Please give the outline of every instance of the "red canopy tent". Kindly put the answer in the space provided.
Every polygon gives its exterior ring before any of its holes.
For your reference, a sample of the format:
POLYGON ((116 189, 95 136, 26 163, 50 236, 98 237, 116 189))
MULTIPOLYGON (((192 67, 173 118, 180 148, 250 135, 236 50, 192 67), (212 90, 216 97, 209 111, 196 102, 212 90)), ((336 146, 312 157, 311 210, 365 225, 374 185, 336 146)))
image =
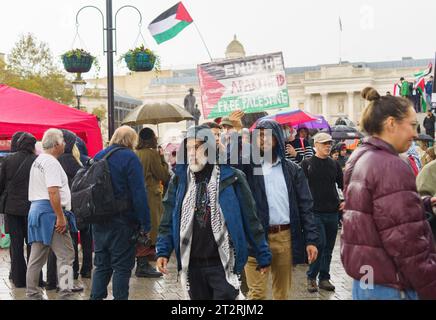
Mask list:
POLYGON ((96 116, 47 99, 32 93, 27 92, 5 85, 0 84, 0 140, 9 140, 16 131, 25 131, 33 134, 40 141, 45 131, 50 128, 67 129, 77 134, 86 143, 90 157, 94 155, 103 148, 102 138, 101 133, 96 116))

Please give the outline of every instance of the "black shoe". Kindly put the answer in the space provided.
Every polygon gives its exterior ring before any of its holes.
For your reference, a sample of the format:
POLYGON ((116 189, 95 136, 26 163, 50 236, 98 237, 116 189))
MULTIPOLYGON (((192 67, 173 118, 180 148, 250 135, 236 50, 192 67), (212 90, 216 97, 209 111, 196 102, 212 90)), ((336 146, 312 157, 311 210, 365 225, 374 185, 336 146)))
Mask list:
POLYGON ((90 271, 86 271, 88 272, 82 272, 81 275, 82 278, 86 278, 90 279, 92 275, 92 272, 90 271))
POLYGON ((317 283, 315 279, 307 279, 307 288, 308 292, 313 293, 318 292, 318 287, 317 283))
POLYGON ((153 278, 158 278, 162 276, 162 273, 159 272, 154 269, 149 263, 147 257, 138 257, 137 260, 137 267, 135 273, 136 277, 153 278))
POLYGON ((323 280, 320 280, 319 284, 319 288, 328 291, 335 291, 335 286, 327 279, 323 280))
POLYGON ((26 284, 25 283, 21 283, 15 284, 14 282, 14 287, 17 288, 26 288, 26 284))

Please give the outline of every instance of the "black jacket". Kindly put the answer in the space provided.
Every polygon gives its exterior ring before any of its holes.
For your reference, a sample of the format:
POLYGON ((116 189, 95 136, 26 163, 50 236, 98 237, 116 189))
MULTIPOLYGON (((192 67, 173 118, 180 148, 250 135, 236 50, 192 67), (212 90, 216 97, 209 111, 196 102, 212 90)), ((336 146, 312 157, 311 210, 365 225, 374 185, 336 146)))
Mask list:
MULTIPOLYGON (((292 258, 293 264, 301 264, 307 262, 306 246, 310 244, 317 246, 319 245, 319 234, 316 227, 312 210, 313 206, 313 201, 307 180, 301 167, 300 166, 285 158, 284 136, 280 127, 275 121, 265 120, 259 122, 256 128, 272 129, 272 133, 276 138, 278 142, 277 147, 277 155, 281 160, 284 175, 288 191, 290 208, 290 216, 292 251, 292 258)), ((261 164, 253 164, 250 166, 245 166, 244 170, 257 206, 257 211, 265 231, 266 240, 268 238, 269 216, 269 210, 263 175, 256 174, 253 170, 256 168, 260 169, 261 164)))
POLYGON ((81 165, 78 162, 74 157, 72 153, 72 150, 76 142, 76 136, 73 132, 66 130, 62 130, 64 136, 65 144, 66 142, 64 154, 61 155, 58 159, 62 167, 66 173, 68 178, 69 187, 71 188, 72 182, 74 177, 79 169, 81 169, 81 165))
POLYGON ((30 203, 28 200, 29 178, 31 168, 33 163, 37 156, 33 152, 36 140, 31 134, 26 133, 22 133, 18 136, 14 134, 13 141, 15 145, 14 149, 16 152, 7 156, 2 163, 0 171, 0 195, 8 188, 7 198, 5 208, 5 214, 20 216, 27 216, 30 208, 30 203), (21 170, 17 173, 18 168, 21 170), (24 165, 20 168, 22 163, 24 165))

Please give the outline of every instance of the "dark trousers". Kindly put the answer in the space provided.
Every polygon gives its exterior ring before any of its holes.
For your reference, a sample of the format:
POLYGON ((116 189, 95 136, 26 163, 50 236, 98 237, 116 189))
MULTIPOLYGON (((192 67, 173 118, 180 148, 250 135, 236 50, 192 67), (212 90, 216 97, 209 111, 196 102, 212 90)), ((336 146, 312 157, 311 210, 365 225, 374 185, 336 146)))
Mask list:
POLYGON ((319 280, 330 280, 330 266, 332 254, 334 248, 338 230, 338 213, 315 213, 314 215, 317 228, 320 235, 320 244, 318 248, 318 255, 317 260, 310 265, 306 276, 310 279, 316 279, 319 274, 319 280))
POLYGON ((129 282, 132 271, 135 265, 135 249, 136 241, 131 240, 136 229, 121 217, 117 217, 110 222, 103 224, 96 224, 92 225, 95 253, 94 262, 95 268, 92 279, 91 300, 101 300, 107 297, 107 288, 113 275, 112 283, 113 295, 115 300, 127 300, 129 295, 129 282))
POLYGON ((227 282, 224 270, 221 264, 220 266, 204 267, 189 266, 189 286, 190 288, 189 293, 191 300, 235 300, 239 293, 240 292, 227 282))
POLYGON ((26 287, 26 277, 27 267, 26 262, 30 255, 30 246, 28 245, 27 234, 27 217, 23 216, 5 215, 6 219, 7 228, 9 233, 11 242, 10 245, 11 269, 11 279, 16 287, 26 287), (25 259, 24 252, 24 244, 26 244, 26 253, 27 259, 25 259))
MULTIPOLYGON (((6 233, 9 233, 11 242, 10 248, 11 268, 11 279, 16 287, 26 287, 26 278, 27 266, 26 262, 30 258, 31 247, 28 243, 28 222, 26 216, 5 215, 5 221, 6 233), (24 253, 24 243, 26 246, 26 259, 24 253)), ((40 278, 40 285, 42 285, 42 272, 40 278)))
MULTIPOLYGON (((50 248, 50 251, 47 262, 47 284, 50 286, 56 286, 57 284, 57 261, 56 256, 52 250, 50 248)), ((73 244, 75 255, 74 263, 73 264, 73 269, 74 277, 76 280, 78 275, 79 269, 78 244, 78 234, 74 232, 70 232, 73 244)))
POLYGON ((82 265, 80 270, 80 274, 85 274, 91 271, 92 269, 92 238, 91 225, 87 225, 87 226, 79 228, 81 244, 83 256, 82 265))

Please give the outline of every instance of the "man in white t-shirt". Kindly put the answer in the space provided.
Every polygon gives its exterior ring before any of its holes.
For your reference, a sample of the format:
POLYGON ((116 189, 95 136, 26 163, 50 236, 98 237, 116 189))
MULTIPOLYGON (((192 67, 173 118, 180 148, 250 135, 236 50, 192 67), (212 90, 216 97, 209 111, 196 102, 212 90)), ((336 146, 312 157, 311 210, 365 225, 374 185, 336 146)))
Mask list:
POLYGON ((68 228, 76 229, 74 217, 67 211, 71 210, 71 195, 66 174, 57 159, 64 152, 65 144, 62 132, 56 129, 50 129, 45 132, 42 140, 43 152, 34 162, 30 171, 29 190, 29 200, 32 204, 28 215, 28 231, 29 237, 28 241, 32 244, 26 277, 27 286, 26 291, 26 296, 31 299, 42 299, 42 293, 38 287, 39 275, 43 266, 47 261, 50 247, 57 257, 58 281, 60 289, 59 293, 61 297, 66 298, 72 294, 73 280, 73 273, 72 266, 74 259, 74 251, 71 237, 68 228))

